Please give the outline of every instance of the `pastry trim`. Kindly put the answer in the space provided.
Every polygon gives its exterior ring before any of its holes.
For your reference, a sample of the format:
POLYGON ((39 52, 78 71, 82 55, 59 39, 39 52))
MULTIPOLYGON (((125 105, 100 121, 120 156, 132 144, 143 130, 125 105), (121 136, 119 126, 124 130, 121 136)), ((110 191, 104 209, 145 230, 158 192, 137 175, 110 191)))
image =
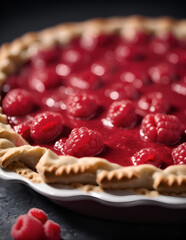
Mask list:
MULTIPOLYGON (((15 133, 8 123, 5 115, 0 114, 0 166, 4 168, 6 167, 35 182, 41 182, 42 180, 48 183, 79 184, 96 186, 105 189, 143 189, 154 190, 160 192, 177 193, 186 192, 186 166, 182 165, 170 166, 163 170, 147 164, 137 166, 123 167, 117 164, 111 163, 104 159, 95 157, 77 158, 69 156, 59 156, 50 150, 43 148, 30 146, 19 134, 15 133)), ((40 49, 52 47, 57 44, 66 44, 75 37, 80 36, 83 38, 89 36, 95 36, 101 33, 107 34, 118 33, 122 36, 129 39, 133 37, 136 31, 143 31, 151 34, 160 35, 166 32, 171 32, 181 39, 186 38, 186 20, 175 20, 167 17, 161 18, 147 18, 139 16, 133 16, 129 17, 117 17, 105 19, 94 19, 79 23, 66 23, 35 33, 29 33, 15 40, 11 43, 4 44, 0 49, 0 88, 7 76, 11 74, 40 49)))

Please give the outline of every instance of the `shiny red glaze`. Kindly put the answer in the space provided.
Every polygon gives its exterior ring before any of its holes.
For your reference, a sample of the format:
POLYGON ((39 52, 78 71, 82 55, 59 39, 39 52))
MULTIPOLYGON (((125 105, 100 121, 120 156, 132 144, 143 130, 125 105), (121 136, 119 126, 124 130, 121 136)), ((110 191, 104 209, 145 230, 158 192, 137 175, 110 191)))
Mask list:
MULTIPOLYGON (((10 117, 9 121, 12 126, 19 124, 29 117, 33 117, 38 113, 45 111, 52 111, 62 113, 64 128, 61 134, 54 140, 46 144, 41 143, 40 145, 51 149, 60 155, 64 153, 55 144, 59 139, 67 139, 73 128, 78 128, 83 126, 97 131, 102 135, 104 142, 104 149, 98 156, 123 166, 128 166, 133 165, 131 158, 134 154, 142 149, 147 148, 155 149, 161 160, 161 169, 174 164, 171 154, 172 150, 186 140, 186 134, 182 136, 179 142, 174 145, 169 146, 165 144, 143 140, 140 136, 139 129, 140 131, 141 121, 146 113, 142 114, 139 112, 138 101, 149 93, 160 92, 163 96, 164 101, 170 105, 167 109, 167 104, 155 108, 164 112, 178 117, 185 130, 186 128, 186 94, 184 77, 186 74, 186 46, 180 41, 173 36, 169 34, 160 38, 146 36, 139 32, 132 41, 122 39, 117 35, 113 35, 107 36, 103 35, 93 38, 76 39, 64 47, 57 47, 58 55, 56 58, 56 50, 52 51, 51 49, 45 54, 40 52, 24 65, 21 70, 14 75, 8 78, 3 88, 3 97, 9 89, 20 87, 27 90, 32 94, 35 103, 38 107, 29 116, 21 117, 10 117), (110 106, 116 100, 120 101, 126 99, 133 100, 136 107, 136 113, 139 114, 138 121, 131 129, 119 127, 111 126, 107 118, 107 113, 110 106), (79 119, 70 117, 67 110, 67 100, 73 93, 85 93, 94 97, 98 107, 95 115, 89 119, 79 119), (28 82, 30 74, 38 68, 33 63, 39 63, 40 60, 44 61, 42 68, 55 68, 59 78, 54 78, 57 82, 46 82, 52 85, 51 89, 46 83, 46 88, 44 92, 39 92, 29 86, 28 82), (152 74, 152 67, 157 66, 159 72, 157 75, 152 74)), ((148 105, 145 111, 149 112, 148 105)), ((33 142, 32 145, 38 145, 33 142)), ((151 101, 147 99, 146 102, 151 101)))

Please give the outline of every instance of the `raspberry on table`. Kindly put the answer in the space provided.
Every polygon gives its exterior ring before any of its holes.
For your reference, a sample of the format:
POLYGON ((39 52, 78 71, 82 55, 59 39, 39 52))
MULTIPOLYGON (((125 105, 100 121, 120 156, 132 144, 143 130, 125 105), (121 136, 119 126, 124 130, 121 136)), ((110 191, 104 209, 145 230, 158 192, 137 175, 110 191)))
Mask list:
POLYGON ((36 218, 41 221, 42 225, 43 223, 44 225, 47 220, 47 216, 43 210, 37 208, 33 208, 28 211, 28 215, 30 215, 36 218))
POLYGON ((41 221, 40 221, 36 218, 30 215, 26 214, 24 215, 20 215, 17 220, 15 224, 13 226, 11 230, 11 234, 14 239, 17 240, 38 240, 45 239, 45 237, 43 225, 41 221))
POLYGON ((44 227, 44 231, 46 239, 49 240, 59 240, 61 239, 60 232, 60 225, 51 220, 47 220, 43 227, 44 227))
POLYGON ((33 122, 30 127, 31 136, 34 141, 40 143, 45 143, 49 142, 53 140, 62 132, 63 128, 63 119, 61 115, 61 114, 53 112, 47 111, 45 112, 44 112, 37 114, 33 120, 33 122))
POLYGON ((170 145, 177 143, 180 139, 182 134, 183 129, 181 124, 178 118, 174 115, 167 115, 159 113, 155 114, 147 114, 142 121, 140 132, 140 134, 144 140, 148 140, 153 142, 157 142, 165 144, 170 145))
POLYGON ((174 163, 174 164, 178 165, 179 164, 186 164, 186 142, 185 142, 181 144, 177 147, 172 150, 172 155, 174 163))
POLYGON ((74 128, 66 141, 63 151, 65 155, 69 155, 77 157, 92 156, 96 155, 102 151, 104 146, 103 139, 100 133, 96 131, 89 129, 85 127, 80 127, 82 128, 74 128))
POLYGON ((17 88, 8 92, 6 96, 4 98, 2 102, 2 105, 3 111, 6 115, 11 116, 23 116, 29 114, 33 109, 35 105, 32 96, 27 90, 17 88))
POLYGON ((146 148, 142 149, 134 154, 131 159, 134 165, 147 164, 151 164, 157 167, 160 167, 161 163, 161 161, 158 154, 156 150, 152 148, 146 148))
POLYGON ((90 118, 95 115, 97 108, 98 107, 96 102, 94 98, 93 97, 86 94, 75 94, 71 96, 70 96, 68 100, 67 107, 68 114, 72 117, 77 118, 90 118))
POLYGON ((112 103, 107 114, 107 120, 109 120, 113 125, 117 127, 130 128, 134 127, 137 121, 137 115, 135 112, 135 106, 133 102, 129 100, 123 100, 119 101, 116 101, 112 103))
POLYGON ((148 94, 141 97, 138 102, 138 108, 139 106, 138 113, 143 116, 144 116, 148 113, 168 113, 168 112, 170 109, 170 105, 168 101, 166 100, 161 92, 152 92, 148 94))

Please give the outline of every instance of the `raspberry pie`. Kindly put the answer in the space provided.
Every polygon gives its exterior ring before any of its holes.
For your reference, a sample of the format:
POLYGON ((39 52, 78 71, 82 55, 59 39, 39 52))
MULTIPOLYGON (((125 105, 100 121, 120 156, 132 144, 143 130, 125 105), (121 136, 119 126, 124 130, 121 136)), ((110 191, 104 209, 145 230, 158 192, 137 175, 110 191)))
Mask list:
POLYGON ((10 169, 36 182, 91 185, 100 187, 104 189, 142 189, 154 190, 158 192, 181 193, 186 191, 186 41, 186 21, 178 21, 166 18, 153 19, 134 16, 125 18, 94 19, 80 23, 72 23, 64 24, 35 33, 29 33, 9 44, 4 44, 0 50, 0 75, 2 106, 0 117, 0 163, 1 167, 10 169))

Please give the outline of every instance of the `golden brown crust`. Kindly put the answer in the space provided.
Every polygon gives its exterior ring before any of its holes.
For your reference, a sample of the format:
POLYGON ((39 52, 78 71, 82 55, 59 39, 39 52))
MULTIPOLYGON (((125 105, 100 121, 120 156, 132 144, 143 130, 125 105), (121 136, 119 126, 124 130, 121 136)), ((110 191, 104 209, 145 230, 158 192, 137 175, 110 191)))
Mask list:
MULTIPOLYGON (((104 159, 91 157, 77 159, 79 158, 67 156, 58 156, 53 152, 44 148, 31 146, 19 135, 14 132, 8 123, 5 115, 0 114, 0 166, 8 168, 29 179, 35 182, 39 182, 44 181, 48 183, 79 184, 89 186, 95 186, 90 189, 146 189, 155 192, 179 193, 186 192, 186 166, 171 166, 164 170, 162 170, 151 165, 144 165, 128 167, 122 167, 119 165, 111 163, 104 159)), ((0 49, 0 88, 7 76, 11 74, 25 62, 31 56, 36 53, 38 49, 51 47, 56 44, 66 44, 73 38, 77 36, 85 37, 92 35, 97 35, 100 33, 111 34, 115 32, 126 38, 132 38, 136 31, 144 31, 150 34, 160 35, 166 32, 172 32, 179 38, 186 38, 186 20, 175 20, 167 17, 161 18, 146 18, 139 16, 133 16, 131 17, 119 17, 104 19, 94 19, 79 23, 67 23, 58 25, 58 26, 46 29, 37 33, 29 33, 15 40, 11 43, 4 44, 0 49)))

